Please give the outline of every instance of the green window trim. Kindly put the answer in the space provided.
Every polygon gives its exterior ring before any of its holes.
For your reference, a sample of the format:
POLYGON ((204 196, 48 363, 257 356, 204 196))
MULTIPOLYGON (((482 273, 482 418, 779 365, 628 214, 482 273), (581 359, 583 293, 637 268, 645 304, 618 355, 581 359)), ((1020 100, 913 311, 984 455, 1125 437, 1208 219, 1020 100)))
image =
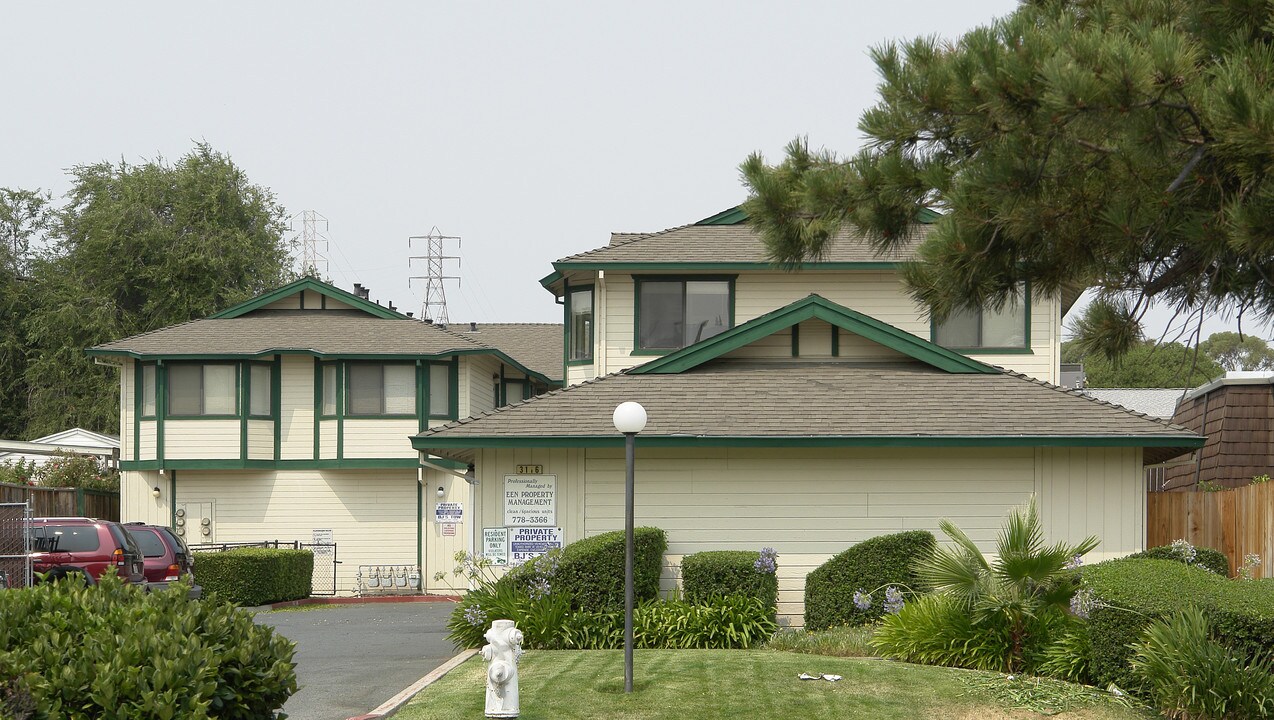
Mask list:
MULTIPOLYGON (((1023 295, 1023 346, 984 346, 962 347, 941 345, 937 340, 938 323, 930 316, 930 341, 947 349, 967 356, 980 355, 1030 355, 1034 354, 1032 347, 1032 299, 1030 283, 1026 283, 1023 295)), ((981 332, 981 317, 979 317, 979 335, 981 332)))
POLYGON ((735 327, 736 274, 715 274, 713 275, 632 275, 634 297, 633 346, 632 355, 660 355, 676 351, 689 345, 662 348, 656 347, 641 347, 641 329, 642 309, 641 304, 642 284, 648 282, 678 282, 682 284, 682 313, 684 322, 686 282, 727 282, 728 318, 725 331, 735 327))
POLYGON ((593 365, 595 361, 596 327, 597 307, 596 288, 594 283, 572 285, 568 283, 564 289, 564 324, 565 362, 567 366, 593 365), (588 332, 587 357, 572 357, 572 332, 574 304, 571 295, 582 292, 588 292, 590 305, 588 327, 588 332))

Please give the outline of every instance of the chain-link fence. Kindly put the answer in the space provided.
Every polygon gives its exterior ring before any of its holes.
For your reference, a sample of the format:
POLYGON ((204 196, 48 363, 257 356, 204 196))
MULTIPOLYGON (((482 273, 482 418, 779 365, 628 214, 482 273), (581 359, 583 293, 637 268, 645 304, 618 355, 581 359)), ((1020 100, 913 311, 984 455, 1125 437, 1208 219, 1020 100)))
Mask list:
POLYGON ((30 538, 30 524, 31 512, 28 503, 0 503, 0 589, 14 587, 29 587, 32 583, 32 576, 30 560, 31 543, 30 538))
POLYGON ((310 550, 314 556, 311 596, 335 596, 337 591, 337 565, 341 564, 337 559, 337 545, 333 543, 307 543, 296 541, 269 540, 253 542, 192 544, 187 547, 193 552, 222 552, 239 548, 277 548, 310 550))

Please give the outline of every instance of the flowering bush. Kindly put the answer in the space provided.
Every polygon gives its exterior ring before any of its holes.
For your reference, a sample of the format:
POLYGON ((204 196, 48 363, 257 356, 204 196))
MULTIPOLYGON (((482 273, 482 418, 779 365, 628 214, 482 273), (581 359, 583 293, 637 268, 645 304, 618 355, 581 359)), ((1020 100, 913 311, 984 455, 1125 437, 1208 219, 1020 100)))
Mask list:
POLYGON ((37 485, 36 474, 39 467, 32 461, 17 460, 19 461, 6 461, 0 464, 0 483, 23 485, 37 485))
POLYGON ((933 535, 926 531, 908 531, 871 538, 855 545, 826 561, 807 576, 805 587, 805 626, 807 630, 818 631, 841 625, 863 625, 879 619, 884 613, 883 606, 859 605, 854 596, 855 591, 892 585, 914 589, 923 589, 914 571, 916 561, 932 553, 937 544, 933 535))
POLYGON ((52 457, 36 469, 35 478, 38 484, 46 487, 79 488, 117 492, 119 488, 119 473, 115 470, 103 467, 102 463, 95 457, 61 453, 52 457))
MULTIPOLYGON (((554 649, 562 646, 562 625, 570 610, 571 599, 568 593, 554 587, 560 551, 552 552, 504 577, 497 577, 490 558, 472 555, 462 550, 455 554, 456 565, 452 572, 452 577, 463 578, 472 586, 457 605, 448 621, 449 639, 459 648, 480 647, 484 642, 484 634, 491 621, 498 619, 512 619, 524 634, 524 646, 529 649, 554 649)), ((435 582, 444 580, 447 573, 439 572, 434 575, 435 582)))
POLYGON ((1245 580, 1251 580, 1255 578, 1255 570, 1260 567, 1262 561, 1260 555, 1256 553, 1249 553, 1244 556, 1244 562, 1239 571, 1239 577, 1245 580))
POLYGON ((772 548, 766 547, 759 552, 749 551, 708 551, 685 556, 681 565, 683 591, 686 600, 692 603, 706 602, 716 596, 741 595, 756 598, 773 612, 776 607, 777 595, 777 552, 772 548))

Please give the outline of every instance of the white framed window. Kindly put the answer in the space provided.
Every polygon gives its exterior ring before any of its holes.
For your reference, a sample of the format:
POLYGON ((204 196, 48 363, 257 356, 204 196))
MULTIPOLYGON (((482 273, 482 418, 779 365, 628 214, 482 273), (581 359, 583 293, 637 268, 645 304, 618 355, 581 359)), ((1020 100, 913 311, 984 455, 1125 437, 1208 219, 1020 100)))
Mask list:
POLYGON ((273 397, 272 390, 273 366, 259 363, 250 364, 249 414, 253 416, 271 416, 273 411, 273 397))
POLYGON ((167 365, 167 415, 172 416, 237 416, 237 366, 233 364, 190 364, 183 363, 167 365))
POLYGON ((385 364, 363 363, 352 363, 346 366, 346 416, 383 416, 416 415, 416 398, 415 365, 406 363, 385 364))

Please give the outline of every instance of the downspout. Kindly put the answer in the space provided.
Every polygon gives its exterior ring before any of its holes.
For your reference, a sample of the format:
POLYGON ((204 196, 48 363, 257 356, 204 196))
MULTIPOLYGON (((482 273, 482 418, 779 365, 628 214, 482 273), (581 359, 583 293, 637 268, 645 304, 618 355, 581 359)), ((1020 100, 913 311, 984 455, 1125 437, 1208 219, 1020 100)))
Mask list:
MULTIPOLYGON (((471 558, 476 556, 479 519, 476 504, 476 475, 471 482, 467 482, 468 488, 468 501, 470 512, 469 554, 471 558)), ((476 582, 470 579, 470 589, 476 587, 476 582)), ((469 470, 475 472, 474 465, 470 465, 469 470)))
POLYGON ((607 290, 604 270, 599 270, 595 281, 594 316, 594 356, 595 360, 594 373, 595 377, 602 377, 608 374, 606 350, 607 345, 605 340, 608 322, 606 309, 606 302, 607 290))
POLYGON ((416 523, 416 552, 420 586, 418 589, 423 593, 426 585, 425 568, 423 561, 423 502, 424 468, 419 466, 416 498, 417 502, 416 523))

